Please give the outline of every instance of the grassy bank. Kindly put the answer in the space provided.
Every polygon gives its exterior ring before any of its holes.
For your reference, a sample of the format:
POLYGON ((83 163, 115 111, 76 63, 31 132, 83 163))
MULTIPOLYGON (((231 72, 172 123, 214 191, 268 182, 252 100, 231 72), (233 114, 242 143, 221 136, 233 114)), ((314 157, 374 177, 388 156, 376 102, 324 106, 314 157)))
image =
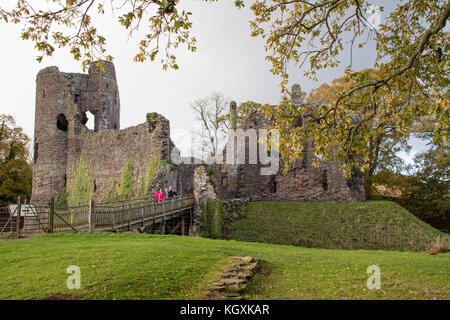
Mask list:
POLYGON ((431 242, 444 234, 420 220, 403 208, 392 202, 380 201, 375 202, 353 203, 310 203, 284 202, 257 202, 249 203, 247 217, 234 223, 233 230, 229 238, 237 240, 294 245, 319 248, 342 249, 363 249, 413 251, 424 251, 431 242))
POLYGON ((374 251, 331 250, 315 249, 269 244, 170 236, 156 236, 129 234, 58 234, 18 240, 0 242, 0 299, 38 299, 57 294, 67 294, 83 299, 202 299, 211 285, 228 265, 232 256, 251 255, 263 261, 263 271, 257 275, 248 292, 245 299, 444 299, 450 299, 450 254, 433 256, 423 253, 374 251), (78 265, 81 269, 81 290, 69 290, 66 286, 66 268, 71 265, 78 265), (381 290, 367 290, 367 267, 375 264, 381 268, 381 290))

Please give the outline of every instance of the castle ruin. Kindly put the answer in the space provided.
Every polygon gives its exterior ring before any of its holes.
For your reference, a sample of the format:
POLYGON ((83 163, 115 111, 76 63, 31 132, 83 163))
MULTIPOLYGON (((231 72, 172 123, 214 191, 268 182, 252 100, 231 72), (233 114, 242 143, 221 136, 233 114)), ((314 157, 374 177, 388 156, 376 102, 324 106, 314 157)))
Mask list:
MULTIPOLYGON (((33 170, 32 204, 48 204, 51 199, 61 193, 73 177, 73 169, 76 162, 82 155, 91 162, 96 199, 101 197, 111 185, 119 181, 122 169, 129 160, 133 161, 135 178, 142 176, 152 159, 164 160, 170 168, 157 175, 155 183, 160 187, 172 185, 182 194, 191 194, 193 190, 194 164, 174 165, 171 159, 172 151, 175 147, 170 138, 170 125, 167 119, 156 113, 149 113, 145 122, 136 126, 120 130, 120 100, 114 65, 110 62, 92 63, 87 74, 67 73, 60 72, 57 67, 50 67, 39 71, 36 80, 36 103, 33 170), (87 128, 87 111, 95 116, 94 131, 87 128)), ((312 164, 314 158, 312 145, 307 145, 304 159, 295 163, 286 175, 281 174, 285 160, 280 159, 279 172, 274 175, 260 175, 261 164, 248 164, 248 146, 246 146, 246 164, 213 165, 211 179, 217 196, 222 198, 245 197, 258 201, 364 201, 362 173, 356 173, 349 179, 345 179, 340 169, 340 163, 321 161, 321 166, 316 168, 312 164)), ((271 123, 259 111, 255 111, 245 120, 242 130, 251 129, 268 128, 271 123)), ((236 106, 233 102, 230 107, 230 121, 232 130, 236 128, 236 106)))
MULTIPOLYGON (((95 192, 99 198, 112 184, 120 179, 121 171, 129 160, 133 161, 134 174, 137 178, 142 175, 152 159, 165 160, 170 166, 170 154, 174 146, 170 138, 170 128, 169 121, 157 113, 149 113, 145 123, 120 131, 120 100, 114 65, 108 62, 102 62, 102 64, 92 63, 87 74, 62 73, 57 67, 50 67, 42 70, 38 73, 36 81, 36 103, 32 197, 31 201, 36 204, 47 204, 51 198, 60 194, 72 177, 74 165, 81 155, 91 161, 95 192), (86 126, 88 111, 95 116, 94 130, 89 130, 86 126)), ((180 191, 186 193, 192 193, 192 184, 193 166, 178 166, 173 170, 167 170, 167 174, 158 177, 160 186, 172 185, 180 191)))
MULTIPOLYGON (((221 198, 248 198, 253 201, 309 201, 332 202, 353 202, 365 200, 363 184, 365 180, 361 171, 354 171, 350 178, 345 178, 340 168, 342 163, 318 160, 314 153, 314 148, 311 142, 305 141, 304 157, 290 166, 287 174, 282 174, 286 161, 280 157, 278 166, 279 170, 275 175, 261 175, 261 169, 270 165, 250 164, 249 157, 249 143, 245 144, 245 163, 237 164, 217 165, 213 166, 213 180, 217 195, 221 198), (312 166, 315 160, 319 161, 319 167, 312 166)), ((244 122, 242 128, 244 132, 249 129, 255 129, 256 133, 260 129, 269 129, 272 124, 271 120, 266 118, 262 113, 254 109, 244 122)), ((236 103, 232 102, 230 106, 230 129, 237 129, 236 103)), ((294 84, 292 92, 292 99, 294 104, 302 104, 300 87, 294 84)), ((258 154, 260 146, 258 144, 258 154)))

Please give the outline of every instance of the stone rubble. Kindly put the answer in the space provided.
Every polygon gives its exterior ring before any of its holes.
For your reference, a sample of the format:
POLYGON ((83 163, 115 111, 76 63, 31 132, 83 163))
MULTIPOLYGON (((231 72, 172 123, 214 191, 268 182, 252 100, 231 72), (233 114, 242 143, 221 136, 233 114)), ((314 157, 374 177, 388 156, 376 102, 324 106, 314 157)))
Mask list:
POLYGON ((249 255, 245 257, 235 257, 231 266, 226 269, 221 276, 221 278, 211 286, 210 291, 206 297, 206 299, 213 300, 225 299, 236 300, 240 300, 244 299, 244 294, 249 285, 250 284, 254 274, 258 271, 259 265, 259 261, 249 255))

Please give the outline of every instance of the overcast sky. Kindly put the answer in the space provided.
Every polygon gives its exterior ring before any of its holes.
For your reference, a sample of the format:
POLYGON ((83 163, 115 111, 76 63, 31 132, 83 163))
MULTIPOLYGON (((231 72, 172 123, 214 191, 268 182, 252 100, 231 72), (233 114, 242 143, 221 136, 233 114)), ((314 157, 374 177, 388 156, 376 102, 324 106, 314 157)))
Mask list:
MULTIPOLYGON (((237 10, 231 0, 221 0, 217 3, 205 3, 198 0, 184 0, 182 4, 192 12, 193 31, 198 43, 198 52, 192 53, 178 49, 177 54, 180 71, 163 71, 160 64, 155 62, 135 63, 133 58, 137 51, 136 40, 127 41, 127 34, 119 24, 107 16, 100 21, 99 30, 107 39, 109 53, 114 56, 121 103, 121 129, 144 122, 146 113, 157 112, 169 119, 171 124, 172 138, 178 147, 185 152, 184 144, 180 138, 193 129, 194 115, 188 103, 206 96, 213 92, 220 92, 239 103, 249 100, 265 103, 275 104, 280 101, 279 79, 272 75, 269 70, 269 64, 265 59, 264 43, 262 39, 250 37, 249 21, 252 16, 249 9, 237 10)), ((49 66, 58 66, 61 72, 82 72, 79 62, 74 61, 67 50, 57 50, 53 57, 45 58, 41 64, 35 60, 36 53, 31 42, 20 40, 20 26, 0 23, 2 46, 0 53, 0 104, 0 112, 13 115, 18 125, 24 128, 25 132, 32 138, 34 129, 35 87, 35 77, 39 70, 49 66)), ((291 85, 298 82, 306 93, 324 82, 330 83, 334 78, 343 76, 343 68, 327 70, 319 74, 319 83, 304 78, 299 70, 291 67, 290 75, 291 85)), ((376 53, 374 42, 364 49, 355 52, 353 66, 355 70, 373 66, 376 53)), ((372 3, 386 7, 382 16, 382 21, 392 7, 392 1, 374 1, 372 3)), ((412 153, 423 150, 423 143, 413 141, 415 148, 412 153)))

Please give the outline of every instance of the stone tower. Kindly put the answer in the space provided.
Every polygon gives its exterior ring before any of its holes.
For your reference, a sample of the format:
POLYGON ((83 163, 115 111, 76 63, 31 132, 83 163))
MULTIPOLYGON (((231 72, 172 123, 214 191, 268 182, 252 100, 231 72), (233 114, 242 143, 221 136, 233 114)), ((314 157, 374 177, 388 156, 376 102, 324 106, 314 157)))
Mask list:
POLYGON ((119 130, 120 122, 120 101, 114 65, 108 62, 102 62, 102 64, 92 63, 87 74, 63 73, 56 67, 48 67, 39 72, 36 79, 36 91, 33 174, 33 192, 31 202, 38 204, 46 204, 51 196, 56 196, 62 191, 67 182, 67 175, 68 146, 71 136, 90 130, 85 126, 88 120, 86 112, 91 112, 95 118, 94 132, 110 129, 119 130))
POLYGON ((237 128, 237 105, 235 101, 231 101, 230 104, 230 129, 232 130, 236 130, 237 128))

